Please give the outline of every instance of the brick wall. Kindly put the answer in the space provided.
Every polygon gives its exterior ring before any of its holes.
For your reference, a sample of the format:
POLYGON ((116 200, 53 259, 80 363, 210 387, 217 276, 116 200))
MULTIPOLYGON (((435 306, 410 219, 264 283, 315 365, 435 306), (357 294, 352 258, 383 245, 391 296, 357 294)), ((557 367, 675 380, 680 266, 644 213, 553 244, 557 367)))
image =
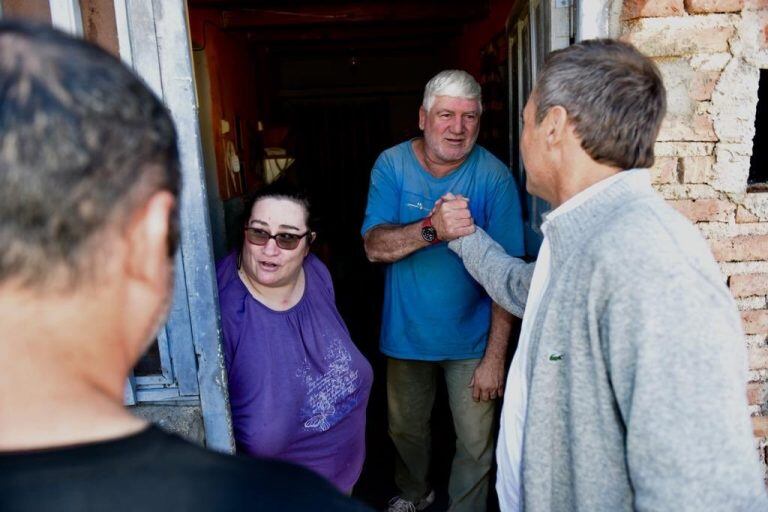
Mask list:
POLYGON ((668 90, 668 112, 656 146, 657 161, 652 172, 657 189, 672 205, 697 224, 707 239, 741 311, 749 360, 748 396, 758 451, 768 474, 768 193, 750 192, 747 185, 756 110, 759 69, 768 69, 768 0, 624 0, 621 23, 622 38, 631 42, 657 62, 668 90))

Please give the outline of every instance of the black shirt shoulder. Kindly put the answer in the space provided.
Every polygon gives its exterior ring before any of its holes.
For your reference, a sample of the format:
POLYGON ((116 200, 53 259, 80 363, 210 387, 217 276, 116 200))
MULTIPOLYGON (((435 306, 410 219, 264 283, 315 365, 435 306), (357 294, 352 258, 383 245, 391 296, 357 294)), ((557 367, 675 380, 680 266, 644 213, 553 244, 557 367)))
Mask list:
POLYGON ((282 511, 362 511, 368 508, 341 494, 322 478, 302 468, 281 462, 220 454, 189 443, 156 427, 150 427, 138 434, 114 440, 52 449, 0 454, 0 510, 5 512, 60 511, 199 511, 277 510, 282 511))

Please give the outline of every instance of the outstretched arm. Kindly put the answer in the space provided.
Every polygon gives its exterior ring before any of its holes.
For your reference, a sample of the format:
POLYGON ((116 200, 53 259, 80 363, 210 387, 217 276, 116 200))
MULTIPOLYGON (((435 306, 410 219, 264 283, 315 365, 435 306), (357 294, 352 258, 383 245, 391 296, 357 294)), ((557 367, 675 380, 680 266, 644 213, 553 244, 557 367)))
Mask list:
MULTIPOLYGON (((403 225, 384 224, 376 226, 365 233, 364 238, 364 247, 369 261, 389 263, 397 261, 420 249, 431 245, 421 236, 422 226, 422 220, 411 224, 403 225)), ((475 229, 466 198, 443 203, 435 207, 431 216, 431 222, 436 231, 438 240, 448 240, 472 233, 475 229)))
POLYGON ((379 225, 366 232, 364 236, 364 246, 367 258, 372 262, 378 262, 389 263, 397 261, 422 248, 426 247, 430 244, 421 237, 421 222, 404 225, 379 225))
POLYGON ((527 263, 521 259, 509 256, 499 244, 495 242, 481 228, 476 228, 473 234, 449 242, 449 248, 460 256, 467 270, 483 287, 492 299, 499 305, 512 314, 522 318, 529 290, 535 263, 527 263))

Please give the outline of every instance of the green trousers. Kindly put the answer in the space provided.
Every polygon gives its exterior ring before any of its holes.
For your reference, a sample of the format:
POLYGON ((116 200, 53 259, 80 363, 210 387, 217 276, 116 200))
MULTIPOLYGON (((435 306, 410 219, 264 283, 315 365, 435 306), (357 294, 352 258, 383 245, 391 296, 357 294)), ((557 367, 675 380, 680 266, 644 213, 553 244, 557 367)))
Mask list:
POLYGON ((446 382, 450 407, 457 439, 449 482, 450 511, 485 512, 489 482, 489 473, 492 462, 494 445, 492 435, 495 401, 474 402, 469 384, 479 359, 431 362, 388 358, 387 385, 389 423, 389 434, 396 448, 395 482, 404 498, 415 501, 429 493, 430 486, 427 480, 432 447, 431 442, 430 419, 434 402, 438 377, 442 373, 446 382))

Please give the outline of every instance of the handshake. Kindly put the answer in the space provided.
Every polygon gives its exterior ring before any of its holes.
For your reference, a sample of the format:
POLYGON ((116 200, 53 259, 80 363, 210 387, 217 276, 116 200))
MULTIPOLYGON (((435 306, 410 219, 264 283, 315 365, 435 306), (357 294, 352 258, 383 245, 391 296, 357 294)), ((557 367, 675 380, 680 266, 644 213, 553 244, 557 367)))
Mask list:
POLYGON ((432 225, 435 229, 437 237, 440 241, 450 241, 470 234, 475 231, 475 225, 469 207, 469 198, 459 195, 454 195, 449 192, 444 195, 436 201, 430 213, 431 221, 432 225))

